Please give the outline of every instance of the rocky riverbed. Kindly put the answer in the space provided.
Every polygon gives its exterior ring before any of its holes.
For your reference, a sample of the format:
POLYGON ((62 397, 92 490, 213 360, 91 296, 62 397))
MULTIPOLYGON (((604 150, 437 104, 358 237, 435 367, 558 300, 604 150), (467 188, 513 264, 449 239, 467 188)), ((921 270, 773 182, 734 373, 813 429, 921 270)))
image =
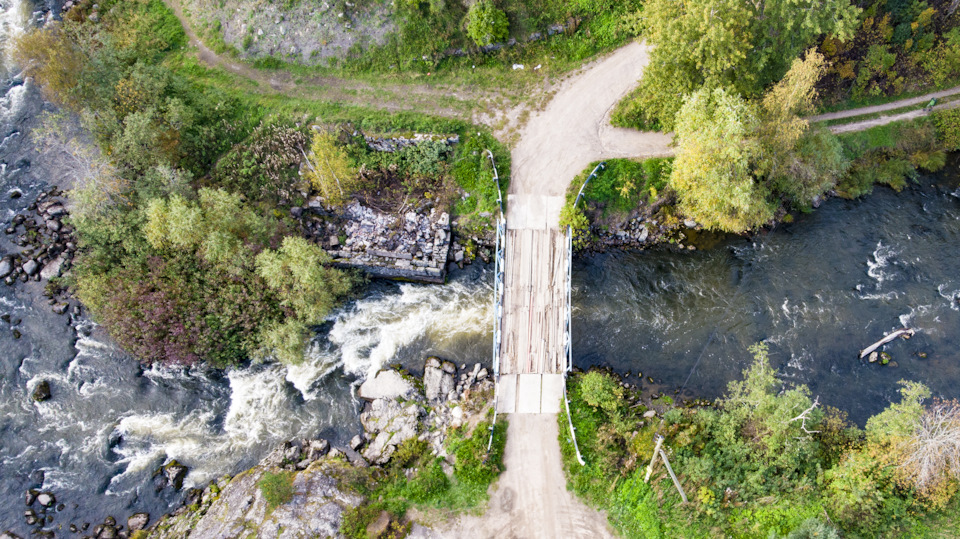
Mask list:
MULTIPOLYGON (((344 445, 333 444, 323 439, 297 439, 281 444, 255 466, 233 477, 225 476, 203 488, 190 491, 182 507, 163 517, 148 530, 147 537, 161 539, 216 539, 250 533, 263 538, 337 537, 346 511, 363 503, 365 498, 350 485, 351 471, 387 465, 398 446, 411 439, 426 441, 429 451, 452 467, 455 457, 447 453, 446 439, 453 429, 471 431, 491 411, 494 381, 479 363, 467 368, 432 356, 425 361, 423 378, 416 378, 398 370, 383 370, 365 381, 357 391, 366 404, 361 416, 364 431, 344 445), (266 476, 292 473, 292 494, 286 503, 271 505, 261 485, 266 476)), ((408 521, 399 524, 421 537, 433 536, 433 532, 417 523, 408 521)), ((390 523, 389 516, 385 523, 378 519, 370 525, 387 528, 390 523)))

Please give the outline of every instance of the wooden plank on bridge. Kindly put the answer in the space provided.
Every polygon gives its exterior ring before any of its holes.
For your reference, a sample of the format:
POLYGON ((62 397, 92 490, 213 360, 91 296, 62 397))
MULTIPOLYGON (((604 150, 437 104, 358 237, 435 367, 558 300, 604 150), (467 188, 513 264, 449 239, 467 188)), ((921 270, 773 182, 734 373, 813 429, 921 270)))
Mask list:
POLYGON ((502 374, 551 373, 562 373, 565 365, 564 339, 567 257, 565 236, 558 228, 546 229, 508 229, 505 244, 505 282, 501 368, 502 374))

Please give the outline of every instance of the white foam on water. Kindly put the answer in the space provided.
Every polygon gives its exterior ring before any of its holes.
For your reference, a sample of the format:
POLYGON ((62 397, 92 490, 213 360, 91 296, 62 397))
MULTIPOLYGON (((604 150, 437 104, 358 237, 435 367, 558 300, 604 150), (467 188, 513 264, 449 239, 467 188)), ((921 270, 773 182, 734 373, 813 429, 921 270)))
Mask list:
POLYGON ((909 312, 901 315, 898 318, 902 327, 911 328, 919 332, 924 332, 933 335, 938 335, 942 334, 942 329, 939 317, 939 309, 933 303, 928 305, 919 305, 910 308, 909 312))
POLYGON ((859 296, 860 299, 872 301, 876 300, 881 301, 889 301, 898 299, 900 297, 900 293, 897 291, 890 291, 890 292, 874 294, 865 294, 861 293, 859 296))
POLYGON ((873 260, 867 260, 867 267, 868 265, 867 275, 876 280, 879 285, 895 276, 897 272, 890 270, 884 270, 890 266, 890 261, 900 253, 896 251, 891 247, 885 245, 881 242, 878 242, 877 246, 872 255, 873 260))
POLYGON ((937 286, 938 295, 947 300, 947 304, 950 309, 956 311, 960 310, 960 301, 957 300, 960 298, 960 287, 955 283, 944 283, 937 286))
POLYGON ((9 74, 14 68, 10 46, 11 40, 24 33, 29 20, 31 17, 29 2, 22 0, 2 0, 0 3, 0 42, 4 47, 4 66, 9 74))
POLYGON ((3 97, 0 97, 0 120, 9 125, 14 121, 22 108, 27 88, 27 84, 19 84, 11 87, 3 97))
POLYGON ((287 370, 286 377, 307 399, 317 398, 311 389, 317 381, 337 368, 342 367, 346 373, 363 377, 371 375, 394 359, 401 348, 425 337, 439 346, 459 337, 492 332, 493 301, 491 288, 488 284, 478 285, 455 282, 444 286, 403 284, 398 287, 399 293, 361 300, 352 305, 333 314, 334 323, 327 336, 327 344, 317 339, 310 348, 304 362, 287 370))
POLYGON ((211 439, 216 440, 217 436, 209 425, 216 418, 213 411, 195 410, 184 417, 178 417, 172 413, 159 413, 131 414, 121 419, 116 427, 116 432, 123 437, 123 442, 112 450, 120 457, 118 463, 125 466, 124 472, 111 479, 111 486, 117 484, 125 478, 142 472, 164 459, 172 459, 193 461, 204 455, 216 458, 216 441, 211 445, 211 439))

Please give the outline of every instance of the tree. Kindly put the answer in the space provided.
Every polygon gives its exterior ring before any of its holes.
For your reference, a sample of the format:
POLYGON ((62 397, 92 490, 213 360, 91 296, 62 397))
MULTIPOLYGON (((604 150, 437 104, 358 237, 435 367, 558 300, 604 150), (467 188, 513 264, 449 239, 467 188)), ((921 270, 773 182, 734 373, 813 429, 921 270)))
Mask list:
POLYGON ((312 186, 319 191, 324 199, 329 205, 336 206, 342 205, 358 186, 357 171, 353 166, 345 150, 337 144, 335 136, 329 132, 317 132, 313 137, 309 155, 304 154, 307 167, 305 175, 312 186))
POLYGON ((256 257, 257 273, 281 296, 281 304, 292 309, 298 318, 307 324, 320 324, 333 307, 336 299, 345 295, 351 288, 352 282, 347 273, 325 266, 331 259, 320 247, 299 236, 289 236, 284 238, 281 247, 277 250, 265 250, 256 257))
POLYGON ((949 109, 935 112, 934 117, 937 133, 937 137, 941 143, 946 149, 951 151, 960 150, 960 109, 949 109))
POLYGON ((239 195, 219 189, 201 189, 198 194, 199 201, 191 201, 176 193, 167 199, 160 198, 149 201, 145 210, 146 220, 142 233, 154 249, 176 249, 196 252, 206 261, 235 273, 252 263, 251 246, 262 246, 276 230, 276 223, 261 217, 241 201, 239 195))
POLYGON ((848 164, 839 141, 823 127, 810 130, 809 123, 803 116, 812 112, 817 94, 815 86, 826 70, 824 56, 811 49, 804 59, 795 59, 788 73, 763 96, 760 107, 759 135, 763 150, 758 166, 758 173, 766 177, 774 190, 804 206, 814 197, 832 188, 846 171, 848 164))
POLYGON ((960 478, 960 405, 957 401, 937 402, 923 413, 914 432, 906 442, 903 448, 904 458, 900 464, 901 482, 913 488, 936 507, 941 508, 952 496, 956 490, 956 485, 950 483, 960 478))
POLYGON ((77 75, 82 69, 85 63, 84 55, 75 44, 72 28, 61 23, 51 23, 43 28, 20 35, 13 41, 12 48, 13 60, 24 69, 26 75, 34 77, 42 88, 47 99, 61 105, 68 105, 70 96, 78 85, 77 75))
POLYGON ((621 404, 624 393, 623 389, 615 378, 601 371, 592 370, 581 376, 579 387, 583 400, 589 405, 595 408, 599 407, 609 414, 615 412, 621 404))
POLYGON ((701 89, 687 99, 677 118, 676 133, 677 153, 669 183, 679 195, 681 211, 708 228, 732 232, 740 232, 758 227, 772 219, 774 207, 767 199, 768 189, 754 181, 753 164, 761 154, 761 147, 757 139, 758 120, 755 108, 744 99, 718 88, 712 91, 701 89))
POLYGON ((509 22, 505 13, 499 9, 489 0, 480 0, 471 5, 467 15, 467 35, 480 47, 505 40, 509 34, 509 22))
POLYGON ((922 383, 900 380, 900 386, 901 401, 897 403, 892 403, 882 412, 868 419, 866 426, 867 438, 874 442, 897 443, 911 436, 917 427, 924 412, 923 401, 931 396, 930 389, 922 383))
POLYGON ((654 47, 649 64, 642 79, 639 96, 641 108, 649 121, 659 121, 665 129, 672 129, 675 115, 683 104, 682 97, 704 87, 711 89, 719 87, 750 97, 757 96, 767 85, 783 76, 793 60, 823 34, 835 35, 842 40, 848 39, 856 28, 859 9, 845 0, 761 0, 746 2, 731 0, 692 0, 684 2, 669 0, 652 0, 644 6, 645 36, 654 47))
POLYGON ((121 177, 115 168, 93 144, 82 142, 80 125, 64 113, 45 113, 41 120, 41 125, 32 131, 31 136, 39 151, 43 152, 45 160, 57 170, 61 171, 71 185, 70 197, 72 202, 71 216, 75 223, 80 227, 103 216, 110 208, 129 202, 130 183, 121 177))
POLYGON ((271 355, 286 363, 296 363, 303 359, 303 350, 309 339, 308 326, 320 324, 332 308, 337 300, 347 294, 354 284, 351 274, 326 266, 330 259, 328 255, 316 245, 299 236, 284 237, 281 247, 277 250, 265 250, 256 257, 256 272, 278 296, 281 305, 290 313, 286 320, 272 325, 262 333, 260 356, 271 355))

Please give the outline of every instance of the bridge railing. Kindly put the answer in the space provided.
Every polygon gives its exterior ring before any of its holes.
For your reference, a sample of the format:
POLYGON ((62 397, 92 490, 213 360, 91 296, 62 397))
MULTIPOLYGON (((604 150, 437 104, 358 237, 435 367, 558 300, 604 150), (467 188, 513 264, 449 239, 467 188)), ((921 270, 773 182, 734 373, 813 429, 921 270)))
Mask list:
MULTIPOLYGON (((566 287, 566 304, 564 336, 564 343, 567 362, 564 372, 563 396, 570 433, 574 446, 578 462, 582 465, 586 464, 579 450, 574 427, 572 421, 566 387, 566 377, 573 367, 573 356, 571 327, 572 323, 572 274, 573 252, 573 233, 572 226, 568 225, 566 232, 567 264, 566 287)), ((600 162, 593 170, 582 185, 572 207, 575 209, 581 198, 584 190, 587 185, 596 175, 601 170, 605 169, 606 162, 600 162)))
POLYGON ((496 224, 496 239, 494 287, 493 343, 492 354, 492 362, 495 386, 494 403, 494 416, 491 424, 487 452, 489 453, 493 440, 494 428, 496 424, 499 394, 500 365, 504 287, 504 249, 506 229, 506 220, 503 210, 503 198, 498 173, 492 152, 489 150, 485 150, 493 168, 493 176, 497 186, 499 213, 496 224))

